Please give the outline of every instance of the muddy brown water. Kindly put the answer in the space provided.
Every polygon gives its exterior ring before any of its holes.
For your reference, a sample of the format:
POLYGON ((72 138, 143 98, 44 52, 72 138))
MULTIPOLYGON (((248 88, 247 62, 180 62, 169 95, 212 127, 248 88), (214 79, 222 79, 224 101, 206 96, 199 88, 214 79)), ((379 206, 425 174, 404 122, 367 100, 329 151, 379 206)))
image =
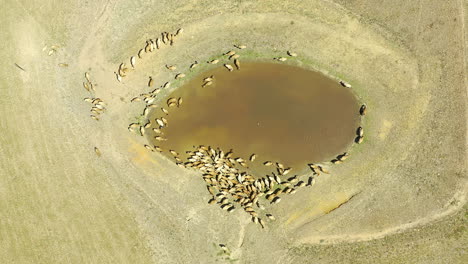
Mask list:
POLYGON ((168 126, 162 129, 167 141, 162 142, 153 139, 155 135, 151 130, 150 137, 152 143, 166 150, 172 149, 182 153, 199 145, 218 147, 225 151, 233 149, 235 156, 247 159, 253 152, 258 156, 252 167, 260 167, 261 162, 270 161, 280 162, 293 168, 304 167, 309 163, 327 161, 344 152, 354 140, 356 129, 359 125, 359 104, 349 88, 342 87, 339 83, 319 73, 298 67, 275 63, 243 63, 240 70, 229 71, 222 66, 201 74, 173 92, 169 97, 183 97, 183 104, 179 107, 164 107, 169 110, 169 115, 165 114, 159 109, 150 115, 152 119, 163 115, 168 121, 168 126), (214 80, 211 86, 202 87, 203 78, 214 74, 214 80))

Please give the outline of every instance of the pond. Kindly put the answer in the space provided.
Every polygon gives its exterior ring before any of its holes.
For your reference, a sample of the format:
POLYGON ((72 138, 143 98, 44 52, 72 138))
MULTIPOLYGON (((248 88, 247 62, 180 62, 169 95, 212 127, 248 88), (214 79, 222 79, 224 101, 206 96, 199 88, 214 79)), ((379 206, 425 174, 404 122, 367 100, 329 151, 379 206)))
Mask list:
MULTIPOLYGON (((161 129, 165 141, 157 141, 154 137, 160 135, 151 131, 149 137, 153 144, 165 150, 174 150, 181 154, 200 145, 209 146, 227 151, 232 149, 237 157, 247 159, 255 152, 258 164, 268 161, 278 162, 294 168, 306 166, 306 164, 330 160, 345 151, 353 143, 360 120, 358 102, 350 88, 343 87, 340 83, 320 73, 302 68, 278 63, 248 63, 244 62, 239 70, 229 71, 223 66, 204 72, 173 92, 168 98, 183 98, 179 107, 173 102, 172 107, 162 106, 170 112, 166 114, 158 108, 150 115, 152 120, 158 117, 166 117, 168 125, 161 129), (207 86, 202 79, 213 76, 213 80, 207 86)), ((252 168, 259 167, 253 164, 252 168)))

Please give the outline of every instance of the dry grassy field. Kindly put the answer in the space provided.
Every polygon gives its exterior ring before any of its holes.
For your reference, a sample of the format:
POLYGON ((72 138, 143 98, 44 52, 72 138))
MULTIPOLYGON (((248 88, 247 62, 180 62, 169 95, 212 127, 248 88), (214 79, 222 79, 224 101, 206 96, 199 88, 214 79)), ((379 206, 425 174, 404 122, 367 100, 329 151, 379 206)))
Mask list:
POLYGON ((216 1, 211 0, 157 1, 100 0, 96 1, 45 1, 6 0, 0 8, 2 69, 0 83, 0 257, 2 263, 405 263, 463 263, 466 259, 467 127, 466 26, 468 2, 462 0, 444 1, 431 0, 409 1, 398 0, 216 1), (367 133, 364 142, 353 147, 349 160, 317 178, 314 188, 300 190, 269 210, 277 217, 263 229, 252 223, 247 214, 238 210, 230 214, 206 203, 211 198, 199 173, 179 167, 166 157, 145 149, 146 139, 127 130, 128 124, 137 121, 145 102, 131 103, 132 98, 148 91, 148 76, 152 76, 157 87, 174 78, 174 73, 164 68, 166 64, 177 65, 187 76, 159 93, 155 103, 197 74, 213 68, 212 64, 202 63, 191 72, 188 67, 195 61, 204 62, 218 58, 236 44, 245 44, 240 58, 253 61, 268 61, 293 49, 299 56, 284 63, 319 71, 333 78, 348 80, 359 100, 367 103, 368 113, 363 121, 367 133), (115 74, 121 62, 130 65, 129 57, 135 56, 149 38, 154 38, 164 31, 175 32, 179 27, 184 29, 173 45, 139 57, 135 66, 119 83, 115 74), (100 97, 107 105, 98 122, 90 117, 91 103, 82 100, 86 97, 100 97), (84 87, 86 71, 96 91, 89 93, 84 87), (226 244, 228 251, 221 249, 218 244, 226 244))

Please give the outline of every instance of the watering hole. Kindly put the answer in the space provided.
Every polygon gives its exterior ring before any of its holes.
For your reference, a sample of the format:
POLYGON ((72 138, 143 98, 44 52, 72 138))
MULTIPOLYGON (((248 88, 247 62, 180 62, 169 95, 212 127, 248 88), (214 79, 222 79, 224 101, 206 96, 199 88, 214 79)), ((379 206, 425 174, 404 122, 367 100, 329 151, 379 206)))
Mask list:
POLYGON ((359 105, 350 88, 346 88, 323 74, 298 67, 276 63, 243 63, 240 70, 229 71, 221 66, 194 77, 167 97, 182 98, 184 102, 178 107, 164 107, 170 112, 166 114, 159 109, 150 114, 151 119, 164 116, 169 124, 161 130, 167 141, 158 141, 153 138, 159 135, 151 131, 149 138, 151 143, 165 150, 174 150, 182 154, 196 146, 203 145, 221 149, 227 151, 231 149, 240 157, 247 159, 254 152, 259 163, 272 160, 299 169, 309 163, 328 160, 345 151, 352 143, 355 137, 356 129, 359 125, 359 105), (202 88, 203 79, 213 75, 212 84, 202 88))

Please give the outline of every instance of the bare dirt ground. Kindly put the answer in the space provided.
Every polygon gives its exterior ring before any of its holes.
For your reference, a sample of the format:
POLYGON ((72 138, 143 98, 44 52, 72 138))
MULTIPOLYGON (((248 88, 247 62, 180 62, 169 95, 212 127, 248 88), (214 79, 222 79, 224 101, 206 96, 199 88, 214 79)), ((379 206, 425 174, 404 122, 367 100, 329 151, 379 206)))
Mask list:
MULTIPOLYGON (((2 67, 0 93, 0 156, 0 259, 5 263, 368 263, 462 263, 466 256, 467 129, 466 50, 466 1, 377 1, 216 1, 201 1, 6 1, 1 10, 2 67), (188 67, 194 60, 205 62, 232 48, 232 44, 245 44, 241 59, 266 61, 292 50, 299 54, 297 59, 284 62, 321 71, 333 77, 349 80, 360 100, 367 103, 369 112, 364 121, 366 136, 364 142, 353 149, 346 163, 330 167, 331 175, 321 175, 313 189, 303 189, 270 209, 277 219, 263 230, 239 210, 231 215, 207 203, 209 196, 199 174, 177 167, 171 160, 144 149, 145 139, 128 131, 127 126, 143 111, 144 103, 130 103, 130 98, 147 91, 148 75, 155 79, 158 87, 175 75, 164 68, 165 63, 175 64, 190 76, 211 68, 205 63, 190 73, 188 67), (114 71, 142 48, 147 38, 154 38, 162 31, 174 31, 180 27, 185 29, 174 45, 144 56, 121 84, 115 78, 114 71), (96 86, 95 96, 103 99, 109 107, 99 122, 89 118, 90 105, 82 99, 91 95, 81 86, 87 70, 96 86), (230 254, 223 253, 218 243, 227 244, 230 254), (94 146, 102 150, 101 158, 94 153, 94 146), (54 44, 57 50, 48 55, 54 44)), ((161 98, 184 82, 180 80, 159 94, 161 98)))

